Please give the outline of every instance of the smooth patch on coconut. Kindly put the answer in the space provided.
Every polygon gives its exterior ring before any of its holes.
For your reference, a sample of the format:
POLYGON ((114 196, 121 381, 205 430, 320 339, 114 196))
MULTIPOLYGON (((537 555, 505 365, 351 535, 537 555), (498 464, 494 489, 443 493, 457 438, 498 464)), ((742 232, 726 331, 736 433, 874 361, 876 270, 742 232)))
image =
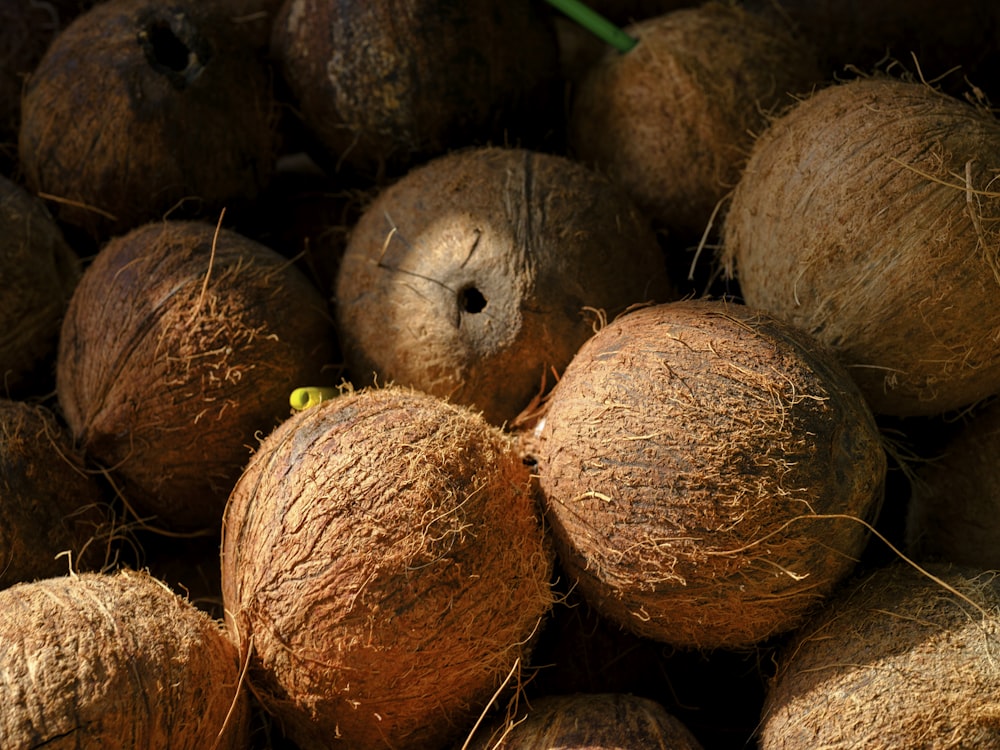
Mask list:
POLYGON ((600 319, 618 314, 634 304, 675 298, 661 249, 650 226, 625 194, 595 173, 563 157, 526 150, 495 147, 460 151, 434 160, 414 170, 375 197, 353 229, 339 269, 335 301, 338 326, 349 375, 356 386, 370 385, 373 379, 410 386, 477 409, 494 425, 514 420, 569 361, 600 319))
POLYGON ((228 626, 248 662, 247 680, 262 703, 303 750, 329 747, 334 738, 346 747, 444 747, 475 721, 493 696, 526 663, 534 634, 551 606, 552 549, 539 519, 528 472, 509 437, 468 409, 416 391, 389 386, 347 393, 291 416, 263 441, 233 491, 225 516, 222 549, 223 593, 228 626))
POLYGON ((803 101, 773 123, 758 141, 730 204, 725 222, 723 257, 730 276, 736 278, 745 301, 813 334, 838 353, 876 413, 898 416, 936 415, 968 405, 1000 391, 1000 263, 998 259, 1000 196, 995 183, 1000 162, 1000 124, 992 114, 919 83, 873 77, 831 86, 803 101))
POLYGON ((560 561, 594 609, 637 634, 684 648, 737 648, 751 646, 795 627, 851 572, 868 539, 865 523, 877 513, 883 497, 886 459, 875 420, 852 380, 827 349, 806 333, 746 306, 712 300, 676 302, 637 309, 611 322, 581 347, 550 395, 542 421, 524 441, 526 451, 537 461, 537 474, 560 561))
POLYGON ((799 750, 803 748, 894 750, 919 747, 934 750, 1000 748, 1000 669, 996 659, 1000 641, 1000 582, 995 571, 935 564, 921 570, 901 561, 869 572, 850 583, 789 642, 780 656, 759 727, 760 750, 799 750))
POLYGON ((236 232, 201 222, 165 222, 144 225, 107 243, 85 271, 71 299, 62 327, 57 360, 56 395, 77 444, 119 482, 133 511, 153 525, 191 530, 219 528, 226 499, 250 454, 258 433, 269 431, 289 414, 288 393, 298 385, 322 382, 323 368, 331 363, 335 336, 325 300, 302 272, 281 254, 236 232))
POLYGON ((249 713, 247 693, 239 684, 240 668, 238 652, 220 625, 157 580, 143 573, 123 571, 113 574, 86 573, 21 583, 0 592, 0 724, 0 737, 8 748, 131 748, 137 750, 241 750, 247 746, 249 713))

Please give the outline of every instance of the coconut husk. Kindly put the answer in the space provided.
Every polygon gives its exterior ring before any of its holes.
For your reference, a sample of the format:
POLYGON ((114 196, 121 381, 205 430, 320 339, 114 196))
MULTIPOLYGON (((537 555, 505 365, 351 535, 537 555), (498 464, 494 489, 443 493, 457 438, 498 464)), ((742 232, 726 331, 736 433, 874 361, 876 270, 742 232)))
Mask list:
POLYGON ((291 416, 264 440, 232 493, 225 517, 222 552, 223 591, 228 627, 249 661, 247 680, 263 705, 303 750, 328 747, 334 736, 347 747, 440 748, 461 734, 504 687, 513 691, 539 625, 551 606, 552 551, 538 516, 528 474, 509 438, 471 411, 429 395, 396 386, 348 393, 291 416))
POLYGON ((874 418, 853 382, 829 351, 803 332, 746 306, 711 300, 677 302, 642 308, 614 320, 583 345, 550 395, 542 419, 525 441, 526 452, 533 457, 560 561, 587 600, 605 616, 640 635, 685 649, 748 648, 795 627, 851 572, 868 539, 867 524, 880 509, 887 459, 874 418))
POLYGON ((993 218, 1000 214, 1000 194, 994 189, 995 171, 1000 162, 1000 124, 993 115, 917 82, 875 78, 855 80, 823 89, 781 117, 760 137, 727 212, 723 256, 729 275, 735 277, 746 302, 806 330, 837 351, 876 413, 897 416, 932 416, 971 404, 1000 390, 1000 310, 995 303, 1000 282, 1000 229, 993 218))
POLYGON ((246 692, 239 687, 239 656, 219 624, 152 577, 131 570, 112 574, 89 573, 21 583, 0 592, 0 689, 5 697, 0 703, 0 733, 7 748, 45 747, 60 750, 83 748, 132 748, 136 750, 242 750, 246 745, 249 712, 246 692))

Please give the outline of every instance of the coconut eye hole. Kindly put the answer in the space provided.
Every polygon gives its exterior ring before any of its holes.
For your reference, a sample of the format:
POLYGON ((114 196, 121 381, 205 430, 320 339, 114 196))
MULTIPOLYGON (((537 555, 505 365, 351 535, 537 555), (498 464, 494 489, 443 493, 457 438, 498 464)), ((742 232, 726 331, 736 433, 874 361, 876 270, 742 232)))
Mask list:
POLYGON ((152 50, 152 54, 157 64, 179 73, 184 72, 191 60, 191 50, 174 33, 166 23, 161 22, 153 24, 147 33, 152 50))
POLYGON ((206 43, 185 14, 178 14, 169 19, 161 18, 153 18, 142 24, 138 36, 139 42, 151 67, 160 74, 165 75, 176 88, 182 89, 197 78, 204 69, 211 54, 206 43))
POLYGON ((464 312, 473 314, 481 312, 487 306, 487 300, 480 290, 474 286, 469 286, 460 290, 458 294, 458 302, 460 309, 464 312))

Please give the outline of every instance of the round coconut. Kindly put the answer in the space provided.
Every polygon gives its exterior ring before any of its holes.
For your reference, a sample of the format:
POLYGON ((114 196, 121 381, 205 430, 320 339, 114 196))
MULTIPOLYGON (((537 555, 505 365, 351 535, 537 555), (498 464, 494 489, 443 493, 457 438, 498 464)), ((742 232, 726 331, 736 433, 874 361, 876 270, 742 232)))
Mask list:
POLYGON ((679 9, 631 24, 625 30, 639 42, 625 54, 611 48, 586 72, 576 89, 569 116, 568 144, 574 157, 599 169, 624 188, 656 224, 668 231, 699 237, 707 228, 719 203, 735 185, 752 146, 754 133, 765 129, 770 112, 793 104, 792 94, 810 90, 821 79, 811 49, 775 20, 757 16, 732 3, 708 2, 696 7, 679 9))
POLYGON ((247 680, 264 706, 303 750, 329 747, 334 736, 347 747, 442 747, 470 726, 503 684, 517 684, 516 674, 530 654, 533 635, 551 605, 552 548, 540 522, 528 472, 509 437, 466 408, 399 386, 350 392, 291 416, 263 441, 234 490, 225 514, 222 550, 223 595, 229 630, 249 657, 247 680))
POLYGON ((527 150, 492 147, 458 151, 420 166, 379 194, 353 227, 337 276, 335 307, 346 367, 356 385, 388 381, 410 386, 480 410, 492 424, 513 420, 571 359, 576 350, 592 333, 597 319, 618 314, 633 304, 674 298, 664 257, 652 229, 625 194, 599 175, 564 157, 527 150))
POLYGON ((622 748, 668 748, 672 750, 702 750, 702 745, 679 719, 667 712, 662 705, 650 699, 625 693, 577 693, 545 696, 532 701, 527 709, 495 728, 489 736, 484 735, 467 746, 474 750, 549 750, 618 750, 622 748))
POLYGON ((98 570, 112 557, 112 516, 96 478, 86 471, 83 458, 74 447, 70 437, 46 406, 0 398, 0 588, 19 582, 60 575, 69 571, 98 570))
POLYGON ((1000 214, 1000 195, 994 187, 1000 160, 1000 124, 993 115, 920 84, 891 79, 860 79, 823 89, 781 117, 760 137, 728 209, 724 234, 724 260, 729 274, 737 279, 744 300, 812 333, 835 351, 858 382, 875 413, 898 416, 935 415, 973 403, 1000 390, 1000 308, 995 304, 1000 284, 1000 226, 992 218, 1000 214))
POLYGON ((271 48, 305 126, 320 143, 315 156, 335 168, 349 167, 368 181, 398 175, 418 163, 456 147, 476 143, 533 141, 552 127, 547 116, 561 100, 554 86, 558 79, 558 44, 542 7, 529 0, 471 0, 461 3, 439 0, 371 0, 333 3, 320 0, 286 0, 274 23, 271 48))
POLYGON ((220 624, 147 574, 124 571, 113 574, 86 573, 18 584, 0 592, 0 718, 0 731, 5 747, 74 750, 82 748, 128 748, 136 750, 243 750, 247 745, 249 711, 247 693, 239 687, 240 657, 220 624))
POLYGON ((872 571, 850 583, 826 608, 797 633, 780 657, 763 712, 758 745, 761 750, 787 750, 809 748, 892 750, 917 747, 929 750, 1000 747, 1000 669, 995 658, 1000 642, 1000 583, 995 572, 935 564, 923 570, 898 562, 872 571))
POLYGON ((875 515, 883 497, 886 459, 875 420, 852 380, 830 353, 807 334, 750 308, 720 300, 681 301, 642 308, 610 322, 581 347, 550 395, 544 415, 525 441, 525 450, 535 459, 548 519, 561 563, 596 610, 637 634, 684 648, 742 648, 793 628, 851 572, 868 538, 864 522, 875 515))
POLYGON ((0 176, 0 276, 5 284, 0 300, 0 393, 7 396, 19 396, 31 391, 38 395, 38 383, 50 384, 60 325, 69 300, 81 274, 80 260, 67 243, 59 227, 43 203, 17 183, 0 176))
POLYGON ((121 483, 132 510, 155 525, 191 530, 219 528, 226 499, 247 460, 258 432, 266 433, 289 414, 289 394, 295 387, 322 382, 323 368, 331 362, 335 334, 325 300, 302 272, 277 252, 238 233, 196 221, 146 224, 107 243, 86 269, 72 297, 63 322, 57 356, 56 386, 59 404, 79 446, 121 483))
POLYGON ((155 0, 106 0, 81 14, 55 38, 32 75, 25 90, 19 136, 19 159, 26 184, 34 192, 49 196, 57 219, 81 231, 82 236, 102 240, 171 213, 174 218, 199 218, 255 198, 271 173, 276 150, 276 121, 269 72, 249 44, 242 43, 229 25, 194 2, 164 4, 155 0))

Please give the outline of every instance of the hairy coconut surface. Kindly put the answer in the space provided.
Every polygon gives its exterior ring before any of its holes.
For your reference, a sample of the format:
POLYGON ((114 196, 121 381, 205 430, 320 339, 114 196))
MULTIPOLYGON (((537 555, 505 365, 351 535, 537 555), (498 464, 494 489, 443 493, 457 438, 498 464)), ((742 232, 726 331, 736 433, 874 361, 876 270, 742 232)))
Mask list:
POLYGON ((303 750, 333 746, 439 748, 466 730, 508 676, 515 673, 529 654, 532 636, 551 604, 552 551, 538 516, 529 476, 510 439, 470 410, 417 391, 390 387, 351 392, 291 416, 263 441, 234 490, 224 518, 222 555, 223 591, 228 627, 249 659, 248 680, 256 695, 303 750))
POLYGON ((324 299, 304 275, 280 254, 235 232, 198 221, 147 224, 107 243, 86 269, 68 306, 59 341, 56 384, 59 404, 79 446, 123 483, 127 502, 155 525, 189 529, 218 529, 227 497, 249 456, 258 432, 268 432, 289 413, 288 396, 295 387, 323 382, 323 367, 330 363, 334 344, 333 326, 324 299))
POLYGON ((683 8, 645 19, 625 28, 639 43, 626 54, 609 47, 601 60, 589 68, 576 89, 569 117, 569 147, 576 158, 595 166, 621 185, 656 223, 666 229, 700 237, 719 202, 736 184, 756 134, 766 128, 770 111, 793 104, 792 94, 808 91, 821 79, 810 49, 776 20, 755 15, 734 4, 709 2, 693 8, 683 8))
POLYGON ((1000 124, 993 115, 920 84, 891 79, 858 79, 822 90, 781 117, 761 136, 729 206, 724 233, 724 260, 747 302, 806 330, 837 351, 876 413, 900 416, 934 415, 975 402, 1000 390, 1000 308, 995 303, 1000 284, 1000 263, 998 259, 1000 196, 994 181, 1000 164, 1000 124))
POLYGON ((558 68, 557 41, 544 12, 529 0, 473 0, 461 3, 450 0, 387 0, 328 3, 317 0, 286 0, 273 25, 272 53, 291 90, 304 122, 322 144, 325 161, 351 166, 369 179, 399 173, 419 162, 459 146, 496 141, 513 142, 539 128, 538 111, 550 111, 558 68))
POLYGON ((60 325, 69 300, 81 274, 80 261, 44 204, 19 184, 0 175, 0 274, 4 287, 0 300, 0 373, 3 396, 16 396, 35 391, 36 381, 48 383, 51 378, 31 378, 45 365, 54 362, 60 325))
POLYGON ((564 157, 527 150, 493 147, 459 151, 434 160, 414 170, 378 195, 352 230, 338 273, 335 304, 347 369, 355 385, 389 381, 411 386, 478 409, 494 424, 513 420, 568 361, 592 332, 597 319, 619 313, 633 304, 674 298, 662 251, 650 226, 623 192, 595 173, 564 157))
POLYGON ((246 746, 249 712, 246 692, 239 687, 239 655, 220 624, 143 572, 123 571, 113 574, 88 573, 21 583, 0 592, 0 722, 4 747, 67 750, 118 748, 153 750, 240 750, 246 746))
POLYGON ((852 570, 868 536, 860 519, 870 519, 880 506, 887 462, 875 421, 856 386, 830 352, 805 333, 746 306, 710 300, 676 302, 639 309, 611 322, 581 347, 551 394, 544 417, 525 444, 537 461, 537 471, 560 561, 596 610, 638 634, 685 648, 740 648, 795 627, 852 570))
POLYGON ((75 571, 101 569, 113 555, 111 547, 113 526, 110 510, 95 477, 85 471, 83 456, 74 448, 71 438, 47 407, 0 398, 0 588, 19 582, 53 576, 75 571))
POLYGON ((544 696, 532 701, 526 710, 469 745, 474 750, 580 750, 614 750, 622 748, 662 748, 672 750, 701 750, 702 746, 682 722, 653 700, 624 693, 576 693, 572 694, 544 696))
POLYGON ((977 748, 983 750, 1000 747, 1000 670, 995 659, 1000 642, 1000 582, 993 571, 935 564, 923 571, 899 562, 869 572, 849 584, 826 608, 798 632, 782 654, 765 706, 759 736, 760 750, 819 748, 838 750, 864 747, 872 750, 977 748))
POLYGON ((275 151, 275 119, 269 74, 249 44, 243 44, 228 24, 195 3, 162 4, 153 0, 106 0, 79 15, 51 44, 26 86, 19 137, 19 159, 26 183, 32 191, 51 196, 54 214, 61 221, 100 241, 172 212, 177 219, 202 216, 256 197, 272 171, 275 151))

